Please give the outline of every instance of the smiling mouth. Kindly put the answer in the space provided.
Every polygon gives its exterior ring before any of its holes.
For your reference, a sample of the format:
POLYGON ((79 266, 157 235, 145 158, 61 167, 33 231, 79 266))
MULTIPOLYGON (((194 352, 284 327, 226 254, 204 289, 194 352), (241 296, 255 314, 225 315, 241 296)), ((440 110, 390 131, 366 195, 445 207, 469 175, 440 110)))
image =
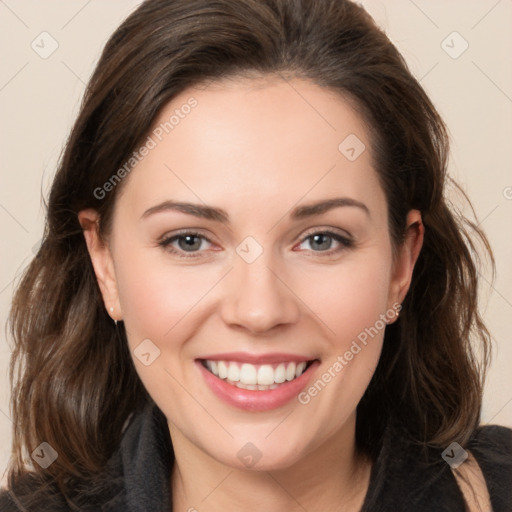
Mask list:
POLYGON ((221 380, 227 383, 242 389, 264 391, 276 389, 282 385, 292 381, 301 376, 315 360, 299 362, 286 362, 271 364, 256 365, 248 363, 242 363, 231 361, 226 361, 200 360, 201 364, 211 373, 221 380))

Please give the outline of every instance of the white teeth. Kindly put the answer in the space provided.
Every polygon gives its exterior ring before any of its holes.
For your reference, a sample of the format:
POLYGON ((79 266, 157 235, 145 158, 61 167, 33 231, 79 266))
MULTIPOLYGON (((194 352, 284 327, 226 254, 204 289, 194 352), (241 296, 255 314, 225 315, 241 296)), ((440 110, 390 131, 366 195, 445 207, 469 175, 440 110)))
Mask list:
POLYGON ((289 362, 286 369, 286 380, 290 381, 294 379, 295 378, 296 370, 296 364, 292 362, 289 362))
POLYGON ((218 375, 220 379, 226 379, 228 374, 228 369, 226 363, 223 361, 219 361, 218 364, 218 375))
POLYGON ((240 382, 235 383, 235 385, 241 389, 252 390, 257 390, 259 386, 255 385, 250 385, 244 384, 240 382))
POLYGON ((232 362, 229 365, 227 377, 228 380, 235 381, 235 382, 240 380, 240 370, 237 364, 232 362))
POLYGON ((242 389, 253 390, 260 390, 260 391, 264 390, 275 389, 280 386, 276 385, 278 384, 264 385, 248 385, 237 382, 236 383, 228 381, 229 383, 234 385, 242 389))
POLYGON ((304 371, 306 367, 306 362, 302 362, 297 365, 295 373, 295 377, 299 377, 304 371))
POLYGON ((303 374, 307 366, 307 362, 301 362, 297 364, 295 362, 281 363, 275 367, 269 364, 257 365, 246 363, 240 363, 229 361, 216 361, 206 360, 205 365, 209 371, 223 380, 227 380, 231 384, 235 385, 243 389, 260 390, 274 389, 286 381, 291 381, 303 374))
POLYGON ((274 383, 274 372, 273 368, 269 365, 262 365, 258 370, 257 375, 257 379, 258 385, 268 386, 274 383))
POLYGON ((279 384, 285 382, 286 378, 286 368, 284 364, 279 364, 275 370, 274 373, 274 380, 276 384, 279 384))
POLYGON ((244 363, 241 367, 240 372, 240 382, 247 385, 257 385, 257 371, 255 366, 251 364, 244 363))

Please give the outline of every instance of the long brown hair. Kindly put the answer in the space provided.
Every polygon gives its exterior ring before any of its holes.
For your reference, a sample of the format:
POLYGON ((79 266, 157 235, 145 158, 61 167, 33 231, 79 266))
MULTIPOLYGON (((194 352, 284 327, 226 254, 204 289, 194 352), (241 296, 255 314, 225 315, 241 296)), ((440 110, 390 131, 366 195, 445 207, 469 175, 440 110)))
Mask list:
POLYGON ((375 457, 387 417, 401 421, 412 441, 443 448, 454 439, 463 446, 479 422, 483 380, 489 356, 490 338, 477 308, 477 241, 481 242, 495 265, 485 236, 475 225, 454 211, 446 199, 448 136, 440 116, 394 46, 362 7, 345 0, 147 0, 123 22, 108 42, 86 90, 81 109, 62 156, 49 196, 44 241, 17 288, 10 313, 10 326, 14 344, 11 367, 14 438, 10 474, 11 486, 26 470, 23 459, 43 441, 56 448, 59 457, 46 471, 36 466, 33 471, 53 478, 62 491, 98 475, 119 443, 126 420, 149 398, 135 371, 122 328, 118 333, 104 306, 77 216, 81 209, 94 208, 100 213, 100 234, 106 238, 110 232, 113 207, 124 181, 105 194, 94 193, 114 176, 148 134, 159 111, 176 95, 202 82, 240 75, 299 77, 339 93, 352 102, 370 128, 372 158, 388 200, 390 233, 395 247, 403 241, 406 214, 411 208, 421 210, 426 235, 399 321, 387 328, 380 363, 357 411, 356 440, 360 449, 375 457))

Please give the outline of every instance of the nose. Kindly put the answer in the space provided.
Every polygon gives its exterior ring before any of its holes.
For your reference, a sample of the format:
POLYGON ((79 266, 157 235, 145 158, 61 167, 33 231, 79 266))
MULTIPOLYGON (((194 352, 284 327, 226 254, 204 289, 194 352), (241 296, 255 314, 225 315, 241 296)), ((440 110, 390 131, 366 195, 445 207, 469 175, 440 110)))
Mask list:
POLYGON ((300 315, 299 300, 287 284, 284 272, 274 269, 271 261, 263 254, 256 261, 249 263, 241 259, 235 262, 235 267, 228 277, 226 288, 221 307, 221 315, 225 323, 231 327, 242 328, 254 333, 263 333, 277 327, 297 322, 300 315))

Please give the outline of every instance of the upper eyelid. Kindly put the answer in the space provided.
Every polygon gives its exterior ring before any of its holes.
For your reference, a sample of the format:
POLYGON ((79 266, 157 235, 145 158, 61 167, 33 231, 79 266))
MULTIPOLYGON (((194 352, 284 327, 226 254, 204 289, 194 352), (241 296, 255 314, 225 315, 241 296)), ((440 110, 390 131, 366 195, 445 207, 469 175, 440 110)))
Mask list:
MULTIPOLYGON (((318 228, 314 227, 316 228, 311 228, 303 232, 300 239, 302 241, 307 238, 315 234, 326 233, 332 232, 332 233, 352 240, 353 236, 347 231, 340 228, 330 227, 318 228)), ((179 231, 168 235, 166 233, 158 240, 163 241, 182 236, 191 235, 202 237, 211 243, 213 243, 211 237, 203 233, 201 229, 189 228, 190 229, 185 228, 179 231)))
POLYGON ((340 228, 328 227, 323 228, 311 228, 311 230, 306 230, 301 237, 301 241, 315 234, 326 233, 331 233, 352 240, 353 236, 347 231, 340 228))

